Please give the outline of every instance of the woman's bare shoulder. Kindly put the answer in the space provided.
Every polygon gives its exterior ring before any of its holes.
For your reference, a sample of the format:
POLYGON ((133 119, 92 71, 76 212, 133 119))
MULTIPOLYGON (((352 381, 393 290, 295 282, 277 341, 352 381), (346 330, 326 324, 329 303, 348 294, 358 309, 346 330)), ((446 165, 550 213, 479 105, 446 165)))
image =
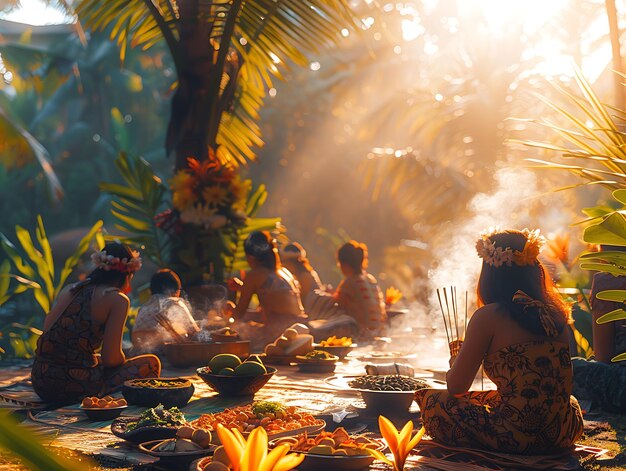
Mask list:
POLYGON ((477 309, 472 316, 472 320, 475 324, 478 323, 488 325, 494 322, 498 322, 502 319, 501 312, 501 307, 495 303, 491 303, 483 306, 477 309))

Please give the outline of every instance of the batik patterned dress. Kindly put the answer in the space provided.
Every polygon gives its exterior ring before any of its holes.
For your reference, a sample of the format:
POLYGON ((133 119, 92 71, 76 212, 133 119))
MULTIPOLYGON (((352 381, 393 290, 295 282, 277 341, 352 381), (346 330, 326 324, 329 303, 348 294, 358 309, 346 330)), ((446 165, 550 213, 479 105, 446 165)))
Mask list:
POLYGON ((97 351, 101 347, 104 334, 104 326, 95 326, 91 319, 90 309, 92 296, 96 287, 92 284, 83 287, 75 294, 74 298, 48 331, 44 332, 38 341, 36 355, 31 374, 34 390, 45 401, 55 403, 73 403, 87 396, 101 396, 117 388, 127 379, 158 376, 158 370, 155 370, 155 362, 150 361, 150 357, 138 357, 116 368, 104 368, 98 360, 97 351))
POLYGON ((384 334, 387 326, 387 319, 384 298, 376 280, 371 274, 365 273, 361 273, 344 278, 337 289, 336 296, 339 307, 348 315, 355 319, 361 330, 362 337, 366 338, 384 334))
POLYGON ((576 399, 571 396, 572 382, 572 370, 568 345, 543 340, 512 345, 485 356, 484 371, 497 386, 497 390, 472 392, 454 395, 445 390, 425 389, 416 392, 416 400, 420 406, 423 421, 428 435, 437 441, 453 446, 522 454, 546 454, 569 448, 581 436, 583 429, 582 413, 576 399))

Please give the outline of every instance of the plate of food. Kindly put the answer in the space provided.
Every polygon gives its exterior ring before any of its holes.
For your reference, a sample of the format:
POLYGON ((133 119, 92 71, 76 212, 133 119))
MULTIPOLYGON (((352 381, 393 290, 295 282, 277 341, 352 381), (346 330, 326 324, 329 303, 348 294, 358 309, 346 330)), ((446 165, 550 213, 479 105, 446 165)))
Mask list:
POLYGON ((303 372, 314 373, 333 373, 336 367, 336 363, 339 359, 339 357, 331 354, 326 351, 318 350, 313 350, 305 355, 296 357, 296 361, 298 365, 299 370, 303 372))
POLYGON ((170 438, 175 436, 179 428, 187 424, 187 422, 183 414, 177 407, 165 408, 161 405, 156 406, 158 407, 148 409, 138 416, 124 417, 120 417, 114 420, 111 425, 111 430, 114 435, 125 440, 135 444, 139 444, 144 442, 170 438))
POLYGON ((277 438, 285 436, 296 435, 305 431, 309 433, 315 433, 323 430, 326 424, 324 420, 318 419, 311 414, 293 406, 285 406, 278 402, 270 401, 256 401, 251 404, 227 409, 221 412, 210 414, 205 414, 190 423, 191 426, 208 430, 216 430, 219 423, 231 428, 236 428, 245 435, 260 426, 264 427, 270 438, 277 438))
POLYGON ((358 470, 366 468, 374 461, 374 457, 368 452, 369 449, 381 451, 386 447, 383 443, 366 435, 350 435, 344 428, 340 427, 331 432, 322 432, 313 437, 305 432, 292 437, 285 437, 273 440, 271 445, 288 444, 293 452, 305 454, 305 459, 297 469, 310 470, 332 469, 334 471, 341 471, 358 470))
POLYGON ((174 466, 178 469, 188 469, 192 462, 202 457, 213 453, 216 447, 210 443, 211 439, 211 435, 210 431, 201 431, 203 434, 197 434, 202 440, 196 440, 177 437, 173 438, 149 441, 139 445, 139 450, 152 456, 159 458, 159 464, 166 466, 174 466))
POLYGON ((353 343, 351 337, 340 337, 332 336, 322 341, 318 344, 314 344, 313 347, 316 350, 322 350, 339 357, 339 359, 344 359, 353 349, 357 347, 357 344, 353 343))

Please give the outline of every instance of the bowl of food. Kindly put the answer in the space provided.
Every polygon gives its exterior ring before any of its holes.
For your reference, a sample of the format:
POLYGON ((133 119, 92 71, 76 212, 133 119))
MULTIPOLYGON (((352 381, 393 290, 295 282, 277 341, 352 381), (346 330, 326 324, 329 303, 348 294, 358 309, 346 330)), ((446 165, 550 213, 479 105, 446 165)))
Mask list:
POLYGON ((210 337, 215 342, 232 342, 240 340, 239 333, 229 327, 224 327, 224 328, 211 332, 210 337))
POLYGON ((178 429, 187 424, 187 422, 182 412, 177 407, 167 408, 160 405, 146 410, 138 416, 119 417, 112 422, 111 427, 111 432, 116 436, 137 445, 144 442, 158 440, 162 440, 175 437, 178 429))
POLYGON ((102 398, 94 397, 87 397, 83 399, 80 408, 91 421, 105 421, 112 420, 120 416, 124 409, 128 407, 127 403, 125 399, 116 399, 110 396, 106 396, 102 398))
POLYGON ((197 373, 200 378, 215 391, 220 394, 232 396, 252 396, 268 382, 277 370, 272 367, 266 367, 257 355, 252 355, 243 362, 235 355, 225 354, 221 354, 212 358, 208 366, 197 369, 197 373))
POLYGON ((369 449, 380 450, 384 449, 384 444, 365 435, 349 435, 343 427, 339 427, 332 432, 321 431, 319 435, 312 438, 307 434, 301 434, 297 436, 277 439, 272 441, 271 445, 276 446, 283 443, 289 444, 292 452, 303 453, 305 457, 303 463, 298 466, 298 470, 315 471, 325 469, 331 469, 335 471, 345 471, 366 469, 374 461, 374 457, 368 452, 369 449))
POLYGON ((333 355, 336 355, 339 359, 343 360, 357 345, 352 342, 352 338, 348 337, 340 337, 332 336, 327 339, 320 342, 320 343, 313 346, 315 350, 320 350, 325 351, 333 355))
POLYGON ((313 350, 305 355, 296 357, 296 361, 300 370, 300 371, 312 373, 333 373, 336 367, 336 363, 340 358, 325 351, 317 350, 313 350))
POLYGON ((160 404, 167 408, 176 406, 181 407, 187 404, 193 394, 195 389, 191 381, 183 378, 160 378, 136 379, 125 381, 122 388, 122 393, 125 399, 131 404, 148 407, 154 407, 160 404))
POLYGON ((164 344, 164 354, 170 364, 176 368, 199 367, 204 366, 213 356, 224 353, 230 353, 242 358, 248 357, 250 353, 250 341, 246 340, 231 340, 227 342, 202 342, 194 341, 190 342, 168 343, 164 344))
POLYGON ((414 399, 414 394, 416 390, 428 387, 428 385, 425 381, 415 378, 399 375, 364 375, 355 378, 348 383, 350 387, 359 391, 368 410, 372 412, 383 414, 390 414, 407 413, 412 404, 414 399))

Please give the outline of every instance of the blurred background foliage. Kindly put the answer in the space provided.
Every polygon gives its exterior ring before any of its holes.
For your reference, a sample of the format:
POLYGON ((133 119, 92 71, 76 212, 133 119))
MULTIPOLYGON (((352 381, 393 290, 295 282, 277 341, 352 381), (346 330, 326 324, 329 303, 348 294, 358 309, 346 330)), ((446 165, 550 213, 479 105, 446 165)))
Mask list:
MULTIPOLYGON (((567 126, 569 118, 552 105, 571 112, 578 104, 562 92, 582 97, 574 72, 577 63, 601 102, 616 103, 605 2, 590 0, 518 3, 455 0, 411 1, 402 3, 356 0, 351 3, 364 25, 361 32, 342 31, 342 45, 311 60, 308 68, 286 67, 285 81, 271 85, 259 121, 265 143, 256 162, 240 169, 242 174, 266 185, 268 198, 259 215, 280 215, 291 239, 302 243, 323 281, 335 284, 340 280, 333 254, 338 245, 350 237, 366 242, 370 249, 370 269, 384 286, 399 286, 407 300, 428 301, 430 287, 426 280, 454 228, 475 217, 474 197, 498 191, 496 172, 502 168, 532 166, 525 158, 548 160, 576 146, 549 126, 537 126, 531 121, 541 116, 557 126, 567 126), (525 139, 550 144, 541 148, 518 144, 525 139)), ((147 51, 128 47, 122 64, 118 47, 108 39, 110 31, 83 33, 71 24, 30 27, 0 20, 1 84, 0 88, 1 132, 15 138, 16 144, 0 146, 0 233, 13 234, 16 224, 33 231, 40 213, 59 260, 69 257, 69 248, 100 218, 109 232, 115 224, 109 211, 111 195, 100 191, 99 183, 124 183, 114 163, 120 152, 143 157, 165 183, 175 162, 165 157, 164 145, 171 99, 176 79, 172 59, 163 42, 157 42, 147 51)), ((551 266, 565 287, 585 289, 589 275, 578 267, 576 255, 585 248, 580 226, 568 227, 581 219, 579 210, 599 205, 617 209, 609 194, 596 184, 577 191, 548 195, 553 189, 581 183, 577 174, 540 171, 536 183, 538 196, 526 202, 524 215, 511 215, 505 222, 522 224, 530 220, 555 240, 568 238, 566 263, 556 260, 551 266)))

